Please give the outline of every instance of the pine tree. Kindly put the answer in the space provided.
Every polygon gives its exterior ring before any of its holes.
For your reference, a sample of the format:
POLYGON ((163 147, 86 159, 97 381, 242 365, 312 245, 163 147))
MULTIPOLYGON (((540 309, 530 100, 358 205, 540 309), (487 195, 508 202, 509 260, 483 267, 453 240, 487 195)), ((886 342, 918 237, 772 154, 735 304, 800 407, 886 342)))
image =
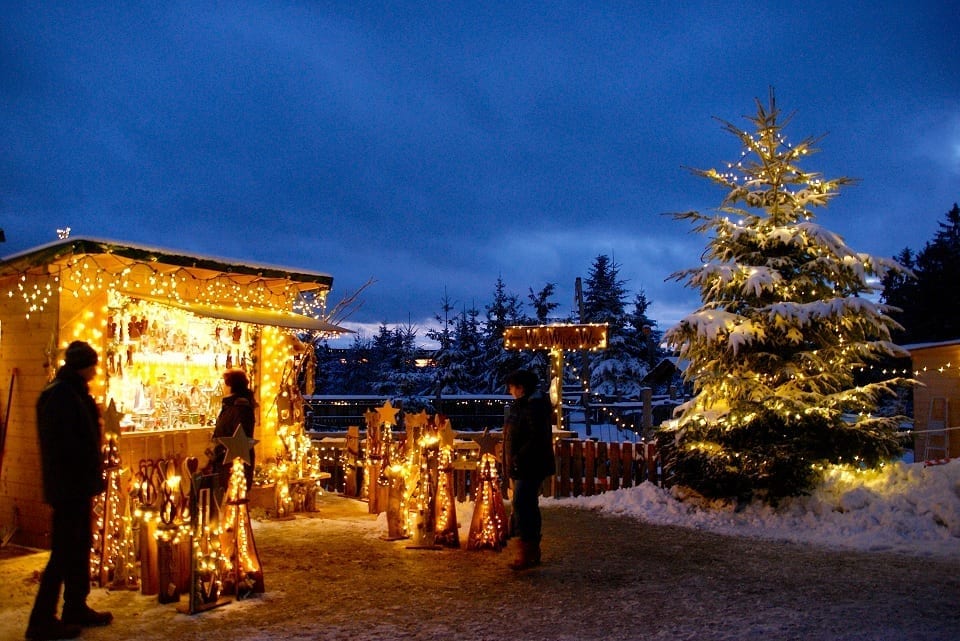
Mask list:
POLYGON ((782 137, 783 125, 771 90, 769 109, 758 101, 753 134, 724 121, 724 129, 739 138, 744 148, 742 159, 723 170, 694 170, 728 191, 716 214, 680 213, 675 218, 694 222, 696 232, 710 234, 703 265, 670 276, 700 290, 702 306, 668 331, 665 338, 690 364, 684 375, 693 382, 695 396, 682 407, 682 415, 659 433, 667 472, 675 482, 714 497, 759 497, 771 502, 806 491, 817 479, 817 466, 836 463, 877 464, 899 452, 896 417, 878 417, 871 414, 879 399, 903 381, 893 378, 857 387, 852 380, 855 370, 883 356, 900 356, 905 353, 889 340, 894 325, 884 305, 870 301, 868 278, 880 278, 901 267, 894 262, 851 251, 839 236, 814 223, 813 208, 825 206, 851 179, 827 179, 799 168, 799 161, 813 151, 813 138, 792 146, 782 137))
POLYGON ((642 290, 634 295, 633 310, 627 317, 624 330, 631 355, 646 365, 648 371, 658 364, 663 355, 660 345, 663 333, 656 328, 657 323, 646 315, 651 303, 647 299, 645 294, 642 290))
MULTIPOLYGON (((416 363, 417 353, 416 337, 418 332, 413 325, 399 326, 392 329, 382 323, 372 342, 370 359, 376 372, 375 378, 371 384, 369 393, 405 398, 422 395, 429 388, 429 373, 419 370, 416 363)), ((405 404, 404 410, 411 409, 405 404)))
POLYGON ((455 377, 451 370, 456 361, 456 356, 454 348, 454 330, 457 319, 450 314, 454 311, 454 305, 446 291, 441 302, 441 312, 434 316, 438 326, 425 332, 427 337, 436 342, 438 346, 434 354, 435 390, 436 396, 452 393, 456 386, 455 377))
POLYGON ((479 311, 474 307, 463 309, 457 319, 455 330, 455 340, 457 348, 458 375, 457 382, 457 392, 462 393, 475 394, 482 388, 483 373, 486 368, 483 351, 483 340, 479 318, 479 311))
POLYGON ((522 306, 516 294, 508 293, 502 277, 498 277, 495 286, 493 300, 489 305, 485 306, 486 318, 482 331, 482 345, 486 367, 482 379, 483 391, 487 393, 501 393, 505 390, 503 382, 508 374, 521 366, 523 359, 520 352, 505 350, 504 345, 504 334, 506 327, 521 324, 522 318, 522 306))
POLYGON ((892 337, 900 343, 911 343, 909 332, 906 328, 915 324, 911 320, 913 313, 917 308, 917 284, 915 275, 913 271, 916 265, 914 254, 910 248, 905 248, 894 259, 906 269, 902 271, 889 271, 881 281, 883 289, 880 299, 891 308, 890 316, 902 326, 892 331, 892 337))
POLYGON ((531 286, 529 289, 528 299, 534 311, 535 316, 534 321, 537 324, 545 324, 549 322, 550 314, 560 305, 551 299, 555 292, 555 283, 548 283, 538 292, 534 292, 531 286))
POLYGON ((946 222, 941 222, 933 240, 927 243, 917 256, 915 265, 916 281, 915 299, 902 302, 909 311, 904 321, 910 342, 929 342, 956 339, 960 334, 960 294, 953 285, 960 276, 960 208, 956 203, 946 215, 946 222))
MULTIPOLYGON (((350 347, 346 349, 344 354, 337 356, 335 362, 328 360, 334 358, 334 353, 330 352, 326 358, 329 375, 328 381, 324 384, 320 393, 333 394, 371 394, 372 382, 376 379, 377 367, 374 361, 372 340, 359 333, 354 335, 350 347)), ((322 360, 319 354, 317 360, 322 360)))
POLYGON ((582 323, 606 323, 608 327, 606 349, 590 356, 590 385, 593 393, 611 397, 637 397, 640 392, 640 381, 648 371, 647 365, 638 357, 634 339, 627 327, 626 303, 627 293, 625 282, 619 278, 620 265, 605 255, 598 255, 595 260, 585 281, 584 296, 584 312, 582 323))

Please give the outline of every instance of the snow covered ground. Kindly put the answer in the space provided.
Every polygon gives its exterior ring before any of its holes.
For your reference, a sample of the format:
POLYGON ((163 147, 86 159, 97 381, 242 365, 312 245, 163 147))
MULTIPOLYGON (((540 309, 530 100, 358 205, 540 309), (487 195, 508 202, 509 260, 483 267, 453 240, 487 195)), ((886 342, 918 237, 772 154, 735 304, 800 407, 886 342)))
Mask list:
POLYGON ((817 544, 835 548, 869 551, 888 551, 925 556, 960 556, 960 459, 945 464, 930 466, 900 462, 888 465, 878 472, 832 472, 822 486, 810 495, 785 501, 777 510, 758 504, 752 504, 738 511, 723 505, 702 505, 677 500, 675 493, 649 484, 596 496, 556 500, 561 504, 588 507, 633 517, 652 523, 696 528, 723 534, 817 544))
MULTIPOLYGON (((717 505, 700 505, 678 499, 673 492, 648 484, 591 497, 542 500, 545 508, 584 508, 656 524, 672 525, 741 537, 820 545, 843 550, 889 552, 928 560, 947 559, 954 565, 960 557, 960 460, 937 466, 896 463, 879 472, 853 474, 836 472, 812 495, 791 500, 777 510, 754 504, 739 510, 717 505)), ((96 589, 91 596, 92 605, 113 610, 118 619, 109 629, 87 631, 83 636, 91 639, 156 638, 156 626, 170 626, 189 636, 194 631, 208 639, 273 639, 273 633, 214 633, 227 617, 242 616, 254 627, 283 615, 295 626, 309 627, 298 613, 282 610, 290 598, 274 592, 197 617, 173 614, 173 605, 159 605, 155 597, 96 589)), ((339 536, 348 541, 375 540, 380 560, 369 563, 397 563, 408 572, 410 560, 398 561, 389 555, 391 547, 380 540, 386 532, 385 514, 374 519, 360 501, 337 502, 340 516, 279 521, 254 521, 256 537, 275 547, 281 541, 293 569, 316 562, 298 555, 325 555, 318 542, 339 536)), ((45 552, 16 556, 0 555, 0 641, 22 639, 30 606, 37 589, 37 575, 46 560, 45 552)), ((458 508, 461 539, 465 540, 473 505, 461 504, 458 508)), ((425 623, 416 636, 433 641, 449 637, 449 630, 432 630, 425 623)), ((284 585, 284 590, 310 592, 318 586, 284 585)), ((345 582, 352 567, 368 561, 352 560, 343 568, 345 582)), ((288 638, 317 638, 306 633, 288 638)), ((473 563, 473 557, 456 557, 473 563)), ((278 585, 273 576, 270 586, 278 585)))

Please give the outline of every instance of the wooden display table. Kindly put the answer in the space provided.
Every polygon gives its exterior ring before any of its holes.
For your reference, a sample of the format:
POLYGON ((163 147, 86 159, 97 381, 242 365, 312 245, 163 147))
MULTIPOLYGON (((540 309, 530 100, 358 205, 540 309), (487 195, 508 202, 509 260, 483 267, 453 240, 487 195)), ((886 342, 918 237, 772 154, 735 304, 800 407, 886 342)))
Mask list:
POLYGON ((119 440, 119 452, 122 465, 128 468, 136 469, 140 460, 154 460, 176 458, 183 459, 191 456, 199 459, 201 468, 205 465, 207 460, 205 450, 212 447, 211 436, 213 432, 213 427, 204 426, 202 427, 149 431, 122 432, 119 440))

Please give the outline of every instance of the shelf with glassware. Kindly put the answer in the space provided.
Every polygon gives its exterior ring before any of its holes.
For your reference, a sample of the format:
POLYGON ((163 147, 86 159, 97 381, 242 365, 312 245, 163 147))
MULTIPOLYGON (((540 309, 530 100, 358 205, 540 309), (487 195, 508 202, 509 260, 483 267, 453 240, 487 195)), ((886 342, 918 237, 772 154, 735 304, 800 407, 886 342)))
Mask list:
POLYGON ((224 391, 222 377, 224 371, 233 368, 248 369, 256 336, 249 325, 196 315, 184 310, 118 294, 111 296, 107 312, 105 352, 101 367, 107 382, 107 398, 113 400, 120 414, 121 450, 137 449, 130 453, 139 458, 153 458, 170 455, 197 456, 203 453, 219 410, 224 391), (154 443, 133 447, 135 442, 150 438, 157 435, 154 443), (187 437, 188 432, 197 432, 196 436, 187 437), (182 431, 182 437, 171 436, 182 431))

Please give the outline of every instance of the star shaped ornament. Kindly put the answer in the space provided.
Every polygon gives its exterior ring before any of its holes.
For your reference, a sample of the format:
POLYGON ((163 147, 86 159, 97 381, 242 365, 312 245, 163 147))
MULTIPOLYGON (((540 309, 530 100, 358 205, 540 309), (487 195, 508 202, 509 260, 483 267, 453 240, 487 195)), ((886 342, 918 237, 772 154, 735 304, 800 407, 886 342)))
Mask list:
POLYGON ((382 424, 391 426, 396 425, 396 417, 400 409, 392 406, 391 400, 388 399, 385 404, 376 410, 379 415, 382 424))
POLYGON ((252 465, 251 452, 255 444, 259 442, 259 440, 248 437, 241 426, 239 424, 231 437, 218 437, 217 441, 222 444, 227 448, 224 458, 224 464, 228 464, 235 458, 241 458, 246 465, 252 465))
POLYGON ((405 414, 405 426, 410 429, 420 429, 425 428, 428 424, 430 418, 425 409, 420 412, 415 414, 405 414))
POLYGON ((120 432, 120 423, 123 415, 117 410, 116 405, 112 398, 107 408, 102 414, 104 430, 105 434, 111 434, 119 436, 120 432))
POLYGON ((485 454, 495 455, 496 448, 500 440, 499 438, 495 436, 485 429, 481 435, 473 438, 478 444, 480 449, 479 453, 480 459, 485 454))
POLYGON ((438 429, 438 433, 440 445, 441 448, 453 448, 455 439, 455 434, 452 428, 450 421, 444 417, 438 429))

